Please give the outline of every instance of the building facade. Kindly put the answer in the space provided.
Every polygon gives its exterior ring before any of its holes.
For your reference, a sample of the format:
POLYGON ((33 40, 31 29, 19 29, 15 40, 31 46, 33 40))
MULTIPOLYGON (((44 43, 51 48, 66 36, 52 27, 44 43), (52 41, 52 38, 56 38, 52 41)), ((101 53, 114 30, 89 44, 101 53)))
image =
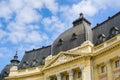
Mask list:
POLYGON ((120 12, 111 17, 108 17, 108 19, 101 23, 96 25, 93 29, 90 25, 91 23, 85 18, 84 17, 81 13, 79 18, 73 22, 73 27, 69 29, 64 32, 54 41, 52 45, 44 47, 38 49, 34 49, 30 51, 26 51, 25 54, 20 62, 17 59, 17 54, 11 62, 12 66, 8 68, 5 67, 0 75, 1 75, 1 80, 51 80, 120 80, 120 30, 120 12), (5 73, 9 73, 6 75, 5 77, 5 73))

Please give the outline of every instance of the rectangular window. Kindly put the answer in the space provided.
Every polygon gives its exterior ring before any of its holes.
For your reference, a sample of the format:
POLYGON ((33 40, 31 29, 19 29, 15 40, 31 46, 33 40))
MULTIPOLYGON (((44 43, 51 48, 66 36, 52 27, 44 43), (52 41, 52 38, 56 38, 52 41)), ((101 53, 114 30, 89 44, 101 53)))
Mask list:
POLYGON ((115 65, 117 67, 115 68, 120 67, 120 60, 116 60, 118 61, 115 61, 115 65))
POLYGON ((106 71, 106 67, 105 66, 101 66, 101 73, 107 72, 106 71))

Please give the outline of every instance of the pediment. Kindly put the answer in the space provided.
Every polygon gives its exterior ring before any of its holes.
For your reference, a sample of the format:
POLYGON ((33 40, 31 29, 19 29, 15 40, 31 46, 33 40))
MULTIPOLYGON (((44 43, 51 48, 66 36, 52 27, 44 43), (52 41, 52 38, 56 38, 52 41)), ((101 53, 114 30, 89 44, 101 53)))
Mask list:
POLYGON ((50 67, 51 67, 64 63, 69 61, 73 59, 78 56, 79 56, 81 55, 71 54, 65 52, 61 52, 53 58, 48 64, 46 64, 45 68, 50 67))
POLYGON ((71 59, 73 59, 73 56, 64 54, 60 55, 51 65, 54 65, 52 66, 63 63, 70 60, 71 59))

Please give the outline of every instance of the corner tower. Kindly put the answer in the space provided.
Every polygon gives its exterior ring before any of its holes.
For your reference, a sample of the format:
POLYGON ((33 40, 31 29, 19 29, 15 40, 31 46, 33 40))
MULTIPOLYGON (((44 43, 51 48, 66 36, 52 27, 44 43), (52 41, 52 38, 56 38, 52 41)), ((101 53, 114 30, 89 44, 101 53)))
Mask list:
POLYGON ((88 40, 92 42, 93 38, 92 30, 91 29, 91 25, 90 27, 91 23, 82 15, 84 14, 80 13, 80 17, 73 22, 73 27, 67 30, 60 35, 53 43, 51 49, 51 54, 54 55, 55 55, 62 51, 66 51, 81 45, 83 42, 88 40))
POLYGON ((20 62, 18 59, 18 58, 17 51, 13 59, 10 61, 11 63, 6 65, 2 71, 1 70, 1 74, 0 77, 1 75, 0 80, 6 80, 4 78, 8 76, 9 76, 10 71, 10 67, 11 68, 14 66, 18 66, 20 62))

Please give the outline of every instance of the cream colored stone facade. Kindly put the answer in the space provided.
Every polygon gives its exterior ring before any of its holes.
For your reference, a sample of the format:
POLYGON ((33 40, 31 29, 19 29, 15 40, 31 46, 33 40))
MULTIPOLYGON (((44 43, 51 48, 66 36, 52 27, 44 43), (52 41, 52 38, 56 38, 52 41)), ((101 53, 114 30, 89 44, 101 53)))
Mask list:
POLYGON ((6 77, 6 80, 120 80, 120 34, 118 34, 118 35, 112 38, 97 46, 94 46, 90 41, 86 41, 80 46, 65 52, 61 52, 56 55, 57 56, 51 56, 53 55, 48 56, 45 60, 45 64, 46 65, 42 66, 31 68, 21 70, 17 70, 17 67, 15 66, 11 68, 10 72, 9 77, 6 77))

